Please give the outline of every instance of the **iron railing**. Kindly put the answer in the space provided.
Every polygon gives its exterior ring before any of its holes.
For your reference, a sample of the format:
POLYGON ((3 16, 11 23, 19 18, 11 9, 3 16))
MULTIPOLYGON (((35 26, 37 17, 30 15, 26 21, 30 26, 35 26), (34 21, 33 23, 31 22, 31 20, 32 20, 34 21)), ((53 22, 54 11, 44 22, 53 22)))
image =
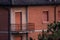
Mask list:
POLYGON ((11 31, 18 31, 16 32, 25 31, 32 31, 36 28, 35 27, 34 23, 29 23, 25 24, 11 24, 11 31))

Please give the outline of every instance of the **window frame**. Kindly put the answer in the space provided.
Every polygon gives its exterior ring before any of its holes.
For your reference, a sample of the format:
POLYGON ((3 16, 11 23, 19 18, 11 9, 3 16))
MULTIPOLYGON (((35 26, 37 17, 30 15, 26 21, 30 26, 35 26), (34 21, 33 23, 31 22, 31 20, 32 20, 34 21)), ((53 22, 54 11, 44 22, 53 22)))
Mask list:
POLYGON ((45 13, 47 17, 45 21, 43 18, 43 23, 48 23, 49 19, 49 11, 44 11, 43 10, 42 15, 45 13))

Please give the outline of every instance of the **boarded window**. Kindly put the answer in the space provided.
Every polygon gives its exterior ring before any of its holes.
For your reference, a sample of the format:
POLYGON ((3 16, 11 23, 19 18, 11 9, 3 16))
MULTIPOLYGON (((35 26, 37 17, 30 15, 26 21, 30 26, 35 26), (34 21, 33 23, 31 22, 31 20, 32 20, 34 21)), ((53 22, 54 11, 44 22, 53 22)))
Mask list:
POLYGON ((43 21, 49 21, 48 11, 43 11, 43 21))
POLYGON ((58 20, 60 20, 60 11, 58 11, 58 20))

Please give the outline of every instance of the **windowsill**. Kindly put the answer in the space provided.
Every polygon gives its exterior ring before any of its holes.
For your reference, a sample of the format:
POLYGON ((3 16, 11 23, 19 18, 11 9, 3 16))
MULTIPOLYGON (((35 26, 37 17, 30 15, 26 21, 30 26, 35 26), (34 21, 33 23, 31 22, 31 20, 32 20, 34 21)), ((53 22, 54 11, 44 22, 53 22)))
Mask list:
POLYGON ((48 21, 44 21, 41 23, 50 23, 48 21))

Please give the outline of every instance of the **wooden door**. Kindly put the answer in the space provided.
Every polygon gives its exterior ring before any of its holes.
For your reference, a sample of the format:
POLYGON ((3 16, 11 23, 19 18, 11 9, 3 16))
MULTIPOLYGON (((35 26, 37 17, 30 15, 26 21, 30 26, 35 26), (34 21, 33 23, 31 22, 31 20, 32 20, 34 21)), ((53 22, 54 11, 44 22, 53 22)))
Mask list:
POLYGON ((16 27, 16 31, 20 31, 22 28, 21 29, 22 21, 22 13, 20 12, 15 12, 15 19, 16 27))

